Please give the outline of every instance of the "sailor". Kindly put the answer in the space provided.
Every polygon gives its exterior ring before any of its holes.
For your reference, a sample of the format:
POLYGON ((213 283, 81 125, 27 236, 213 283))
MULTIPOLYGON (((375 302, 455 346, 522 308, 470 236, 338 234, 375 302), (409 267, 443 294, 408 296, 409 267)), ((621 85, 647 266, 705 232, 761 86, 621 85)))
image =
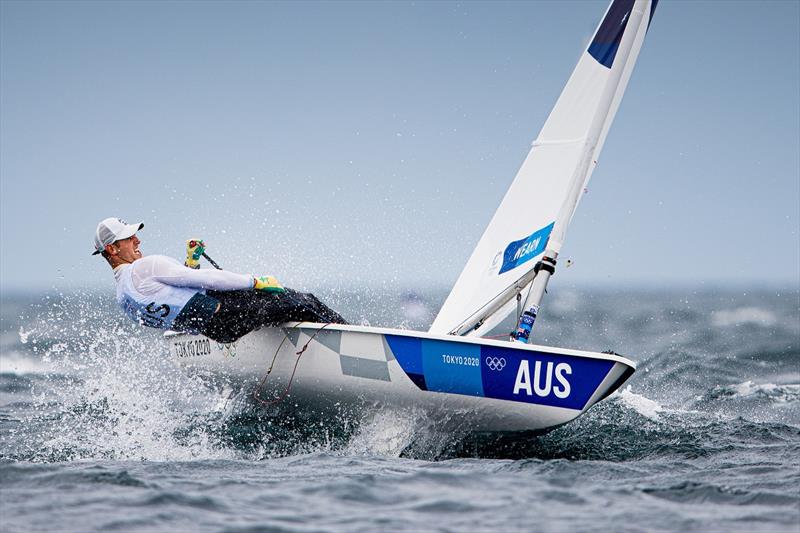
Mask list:
POLYGON ((106 218, 97 225, 94 241, 94 255, 101 254, 113 269, 117 285, 117 302, 131 319, 145 326, 201 334, 222 343, 231 343, 260 326, 272 326, 291 321, 301 321, 331 323, 347 323, 342 317, 309 293, 303 293, 284 287, 272 276, 257 277, 220 270, 199 270, 199 260, 205 249, 204 241, 197 239, 187 240, 187 258, 184 264, 164 255, 151 255, 144 257, 139 247, 141 242, 136 233, 144 227, 144 223, 128 224, 120 218, 106 218))

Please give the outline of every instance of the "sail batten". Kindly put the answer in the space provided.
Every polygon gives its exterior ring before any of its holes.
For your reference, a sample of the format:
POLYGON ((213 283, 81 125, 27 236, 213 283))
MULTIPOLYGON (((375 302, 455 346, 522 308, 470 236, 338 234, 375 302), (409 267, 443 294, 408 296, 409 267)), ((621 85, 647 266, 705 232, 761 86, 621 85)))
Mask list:
POLYGON ((540 146, 561 145, 565 145, 582 143, 586 141, 585 136, 580 138, 563 140, 536 140, 532 143, 532 147, 540 146))
POLYGON ((510 312, 509 301, 526 288, 534 277, 533 268, 546 250, 557 254, 563 244, 567 229, 594 168, 639 52, 652 15, 653 3, 649 0, 612 0, 589 43, 516 176, 431 327, 431 332, 482 335, 510 312))

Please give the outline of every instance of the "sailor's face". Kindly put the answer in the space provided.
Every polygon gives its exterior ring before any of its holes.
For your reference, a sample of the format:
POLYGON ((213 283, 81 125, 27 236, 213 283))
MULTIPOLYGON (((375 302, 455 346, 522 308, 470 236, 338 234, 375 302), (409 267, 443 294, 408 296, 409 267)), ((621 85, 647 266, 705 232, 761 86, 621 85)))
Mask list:
POLYGON ((124 262, 131 263, 143 257, 139 247, 141 241, 134 235, 128 238, 119 240, 112 244, 115 249, 116 253, 115 255, 124 262))

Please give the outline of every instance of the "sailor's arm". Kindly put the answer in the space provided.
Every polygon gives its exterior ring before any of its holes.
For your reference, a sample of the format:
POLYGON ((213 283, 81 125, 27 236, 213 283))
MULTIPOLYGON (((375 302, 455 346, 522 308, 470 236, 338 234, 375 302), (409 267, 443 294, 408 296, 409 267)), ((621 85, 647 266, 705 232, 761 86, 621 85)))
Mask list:
POLYGON ((248 274, 241 274, 220 270, 197 270, 181 265, 176 261, 164 257, 159 259, 153 266, 152 279, 171 286, 218 290, 224 291, 231 290, 242 290, 255 288, 256 279, 248 274))
MULTIPOLYGON (((187 255, 184 264, 186 267, 197 270, 200 269, 200 257, 204 256, 216 267, 219 268, 208 256, 205 256, 205 243, 202 239, 193 238, 186 241, 186 247, 187 255)), ((273 276, 261 276, 254 279, 253 288, 258 291, 272 293, 279 293, 285 290, 278 280, 273 276)))

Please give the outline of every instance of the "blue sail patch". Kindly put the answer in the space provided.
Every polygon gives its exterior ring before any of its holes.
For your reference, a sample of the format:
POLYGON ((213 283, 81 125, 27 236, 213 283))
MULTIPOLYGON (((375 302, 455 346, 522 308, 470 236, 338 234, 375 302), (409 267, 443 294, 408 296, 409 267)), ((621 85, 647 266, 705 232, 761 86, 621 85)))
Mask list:
POLYGON ((614 0, 588 48, 588 53, 604 66, 608 68, 612 67, 618 48, 627 25, 628 19, 634 4, 634 0, 614 0))
POLYGON ((545 250, 550 234, 554 226, 554 222, 547 226, 536 231, 526 238, 516 241, 511 242, 506 248, 503 255, 503 262, 498 274, 509 271, 537 256, 545 250))

